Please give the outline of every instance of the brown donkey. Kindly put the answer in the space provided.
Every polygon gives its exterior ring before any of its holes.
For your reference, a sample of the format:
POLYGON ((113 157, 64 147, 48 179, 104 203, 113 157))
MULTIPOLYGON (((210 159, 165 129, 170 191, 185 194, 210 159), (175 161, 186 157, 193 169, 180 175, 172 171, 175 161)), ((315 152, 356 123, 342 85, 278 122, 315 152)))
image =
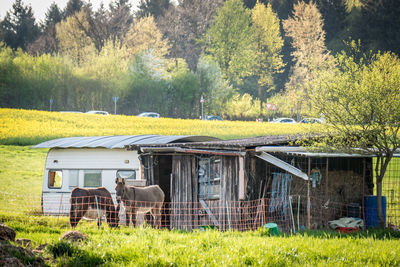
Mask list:
POLYGON ((154 219, 154 226, 160 228, 161 226, 161 208, 162 208, 165 196, 163 191, 158 185, 154 185, 145 187, 141 187, 129 186, 125 184, 125 179, 121 178, 116 178, 116 187, 115 187, 117 199, 118 202, 122 201, 125 207, 126 221, 126 225, 129 226, 130 220, 132 216, 132 225, 135 226, 136 224, 137 213, 141 213, 144 214, 150 212, 154 219))
POLYGON ((75 227, 82 218, 86 218, 90 219, 97 218, 97 223, 100 228, 101 222, 101 217, 105 215, 106 220, 110 227, 117 227, 119 222, 119 211, 120 207, 119 203, 116 209, 110 193, 105 187, 94 188, 86 189, 77 187, 72 190, 70 200, 70 223, 71 227, 75 227))

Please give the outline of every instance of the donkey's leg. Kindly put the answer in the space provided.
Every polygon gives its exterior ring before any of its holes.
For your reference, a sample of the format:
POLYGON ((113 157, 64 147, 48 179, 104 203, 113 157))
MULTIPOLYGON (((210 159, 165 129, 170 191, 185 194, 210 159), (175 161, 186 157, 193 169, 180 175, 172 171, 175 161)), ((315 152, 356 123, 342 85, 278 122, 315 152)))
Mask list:
POLYGON ((125 214, 126 222, 126 226, 129 227, 131 214, 131 208, 129 206, 125 206, 125 214))
POLYGON ((151 210, 151 213, 153 217, 154 225, 153 227, 157 228, 161 228, 161 209, 162 208, 156 207, 151 210))
POLYGON ((132 208, 132 223, 135 228, 137 225, 137 210, 136 208, 132 208))
POLYGON ((73 229, 77 224, 79 220, 77 220, 77 215, 76 208, 74 204, 71 204, 70 213, 70 224, 73 229))

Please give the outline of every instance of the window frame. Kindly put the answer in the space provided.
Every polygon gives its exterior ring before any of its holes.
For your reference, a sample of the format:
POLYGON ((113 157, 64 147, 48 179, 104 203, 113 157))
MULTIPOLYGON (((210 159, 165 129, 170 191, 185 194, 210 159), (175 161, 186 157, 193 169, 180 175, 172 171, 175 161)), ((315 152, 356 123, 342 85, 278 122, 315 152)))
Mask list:
POLYGON ((198 195, 199 199, 208 200, 216 200, 221 198, 221 190, 222 168, 222 156, 203 156, 197 158, 196 165, 196 173, 198 181, 198 195))
POLYGON ((48 173, 47 186, 50 189, 61 189, 63 185, 63 178, 64 174, 62 169, 49 169, 48 173), (61 172, 61 183, 59 187, 54 186, 54 185, 56 182, 56 176, 58 172, 61 172), (51 177, 51 174, 54 173, 54 177, 51 177), (49 182, 52 180, 50 179, 53 179, 53 183, 49 182), (50 185, 53 184, 53 186, 50 185))

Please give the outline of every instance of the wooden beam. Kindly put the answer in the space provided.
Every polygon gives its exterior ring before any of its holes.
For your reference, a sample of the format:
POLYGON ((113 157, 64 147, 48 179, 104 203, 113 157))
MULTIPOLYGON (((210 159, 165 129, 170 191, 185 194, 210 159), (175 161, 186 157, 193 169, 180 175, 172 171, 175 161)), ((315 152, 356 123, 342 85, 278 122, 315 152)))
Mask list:
POLYGON ((219 223, 218 222, 215 218, 211 211, 208 207, 206 203, 205 204, 204 199, 203 201, 201 198, 200 203, 202 206, 204 208, 211 219, 215 226, 219 227, 219 223))

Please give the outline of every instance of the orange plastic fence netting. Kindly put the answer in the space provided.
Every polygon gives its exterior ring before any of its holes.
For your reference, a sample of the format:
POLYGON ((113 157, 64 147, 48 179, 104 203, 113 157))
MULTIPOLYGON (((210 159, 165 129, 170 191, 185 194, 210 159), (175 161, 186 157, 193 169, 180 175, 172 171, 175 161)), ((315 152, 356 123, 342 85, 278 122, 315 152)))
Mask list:
MULTIPOLYGON (((361 205, 338 203, 324 199, 312 198, 308 201, 306 196, 295 195, 285 198, 266 198, 248 201, 201 200, 197 202, 172 202, 159 203, 126 201, 118 204, 115 198, 111 199, 100 196, 94 197, 79 197, 70 199, 70 194, 58 194, 58 195, 29 198, 14 196, 9 198, 4 194, 0 200, 4 203, 0 207, 0 212, 11 213, 21 213, 39 217, 46 221, 47 216, 58 217, 66 217, 71 226, 75 226, 82 218, 95 220, 99 218, 110 226, 123 225, 136 226, 145 223, 155 227, 171 229, 182 229, 189 230, 203 228, 213 228, 223 230, 237 230, 241 231, 254 230, 270 222, 276 223, 281 231, 295 231, 308 228, 327 228, 329 221, 344 217, 357 217, 367 221, 370 213, 377 212, 369 207, 368 214, 361 205)), ((399 217, 386 217, 387 224, 399 225, 399 217)), ((386 214, 391 213, 388 208, 386 214)))

